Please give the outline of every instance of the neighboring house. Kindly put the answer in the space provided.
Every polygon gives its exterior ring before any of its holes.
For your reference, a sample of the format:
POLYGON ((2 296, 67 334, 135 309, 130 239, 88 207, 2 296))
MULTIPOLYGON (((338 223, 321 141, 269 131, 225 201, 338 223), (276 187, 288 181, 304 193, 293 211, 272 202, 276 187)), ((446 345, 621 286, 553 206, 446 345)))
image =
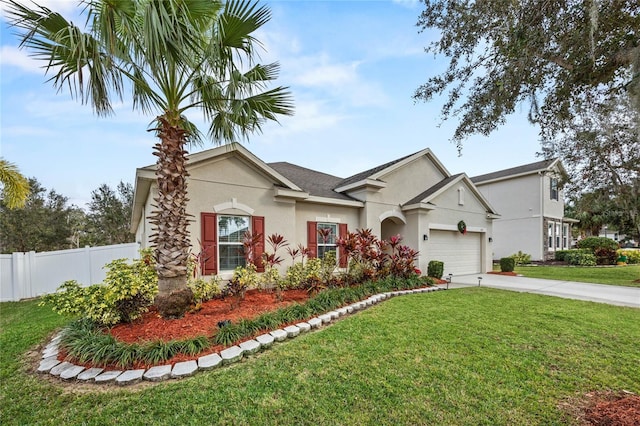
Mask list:
POLYGON ((564 199, 559 183, 566 172, 558 159, 550 159, 470 178, 482 194, 500 212, 500 218, 493 222, 493 259, 499 259, 521 251, 531 255, 533 261, 539 261, 553 259, 556 250, 572 248, 571 225, 579 221, 564 217, 564 199))
MULTIPOLYGON (((230 277, 234 268, 244 263, 241 236, 247 230, 263 236, 258 252, 264 249, 264 235, 281 234, 293 246, 301 244, 309 248, 312 256, 318 256, 329 250, 336 250, 336 239, 356 229, 371 229, 375 235, 384 239, 400 233, 403 237, 403 243, 420 252, 417 265, 425 274, 429 260, 445 261, 445 274, 467 274, 491 271, 492 258, 491 237, 495 210, 465 174, 451 175, 430 150, 426 149, 344 179, 284 162, 266 164, 241 145, 233 144, 193 154, 187 158, 189 199, 187 212, 194 217, 190 227, 193 253, 205 252, 204 274, 230 277), (330 229, 331 237, 325 241, 317 233, 320 228, 330 229), (460 221, 466 222, 467 233, 463 235, 457 228, 460 221)), ((148 246, 152 231, 148 217, 153 208, 156 187, 154 165, 138 169, 136 175, 132 230, 143 247, 148 246)), ((287 254, 280 252, 284 268, 292 263, 287 254)), ((338 251, 340 266, 346 266, 344 255, 338 251)))

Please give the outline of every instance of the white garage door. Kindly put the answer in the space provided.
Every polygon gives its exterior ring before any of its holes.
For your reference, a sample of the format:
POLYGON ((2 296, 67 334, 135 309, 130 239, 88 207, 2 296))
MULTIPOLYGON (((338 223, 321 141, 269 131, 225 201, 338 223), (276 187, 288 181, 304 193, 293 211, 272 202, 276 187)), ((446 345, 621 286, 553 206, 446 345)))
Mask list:
POLYGON ((473 274, 481 272, 481 233, 468 233, 464 235, 456 231, 447 231, 431 230, 430 235, 427 256, 428 260, 438 260, 444 262, 444 276, 451 274, 458 275, 469 274, 473 274))

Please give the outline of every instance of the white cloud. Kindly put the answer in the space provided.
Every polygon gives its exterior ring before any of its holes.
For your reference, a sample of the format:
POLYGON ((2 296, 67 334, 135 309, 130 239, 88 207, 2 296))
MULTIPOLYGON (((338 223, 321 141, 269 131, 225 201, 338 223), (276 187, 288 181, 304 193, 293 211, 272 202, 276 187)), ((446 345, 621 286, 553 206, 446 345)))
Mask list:
POLYGON ((17 47, 5 45, 0 48, 0 64, 3 66, 11 66, 16 67, 23 71, 41 74, 43 73, 42 62, 29 57, 26 51, 18 49, 17 47))

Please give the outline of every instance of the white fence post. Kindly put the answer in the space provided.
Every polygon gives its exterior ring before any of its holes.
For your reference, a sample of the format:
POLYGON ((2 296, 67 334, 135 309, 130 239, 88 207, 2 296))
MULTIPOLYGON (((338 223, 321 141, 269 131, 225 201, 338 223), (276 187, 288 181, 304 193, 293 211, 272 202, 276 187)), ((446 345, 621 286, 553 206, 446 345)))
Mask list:
POLYGON ((86 284, 84 285, 90 285, 94 283, 92 274, 91 253, 91 247, 87 245, 84 247, 83 256, 83 263, 86 265, 85 272, 86 279, 80 281, 86 284))

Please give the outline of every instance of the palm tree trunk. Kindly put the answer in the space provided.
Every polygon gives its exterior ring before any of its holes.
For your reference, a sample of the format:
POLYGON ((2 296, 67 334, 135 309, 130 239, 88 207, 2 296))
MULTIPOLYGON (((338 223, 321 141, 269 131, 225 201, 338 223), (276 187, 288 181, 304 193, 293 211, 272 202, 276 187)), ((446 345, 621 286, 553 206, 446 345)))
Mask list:
POLYGON ((155 302, 160 314, 166 318, 183 316, 193 301, 193 294, 187 285, 187 269, 190 246, 190 240, 187 227, 189 222, 186 211, 187 197, 187 187, 186 152, 184 148, 187 130, 172 125, 164 118, 160 116, 158 134, 160 142, 154 146, 154 153, 157 157, 157 172, 158 195, 155 199, 157 209, 151 213, 151 222, 156 229, 151 240, 155 247, 159 292, 155 302))

